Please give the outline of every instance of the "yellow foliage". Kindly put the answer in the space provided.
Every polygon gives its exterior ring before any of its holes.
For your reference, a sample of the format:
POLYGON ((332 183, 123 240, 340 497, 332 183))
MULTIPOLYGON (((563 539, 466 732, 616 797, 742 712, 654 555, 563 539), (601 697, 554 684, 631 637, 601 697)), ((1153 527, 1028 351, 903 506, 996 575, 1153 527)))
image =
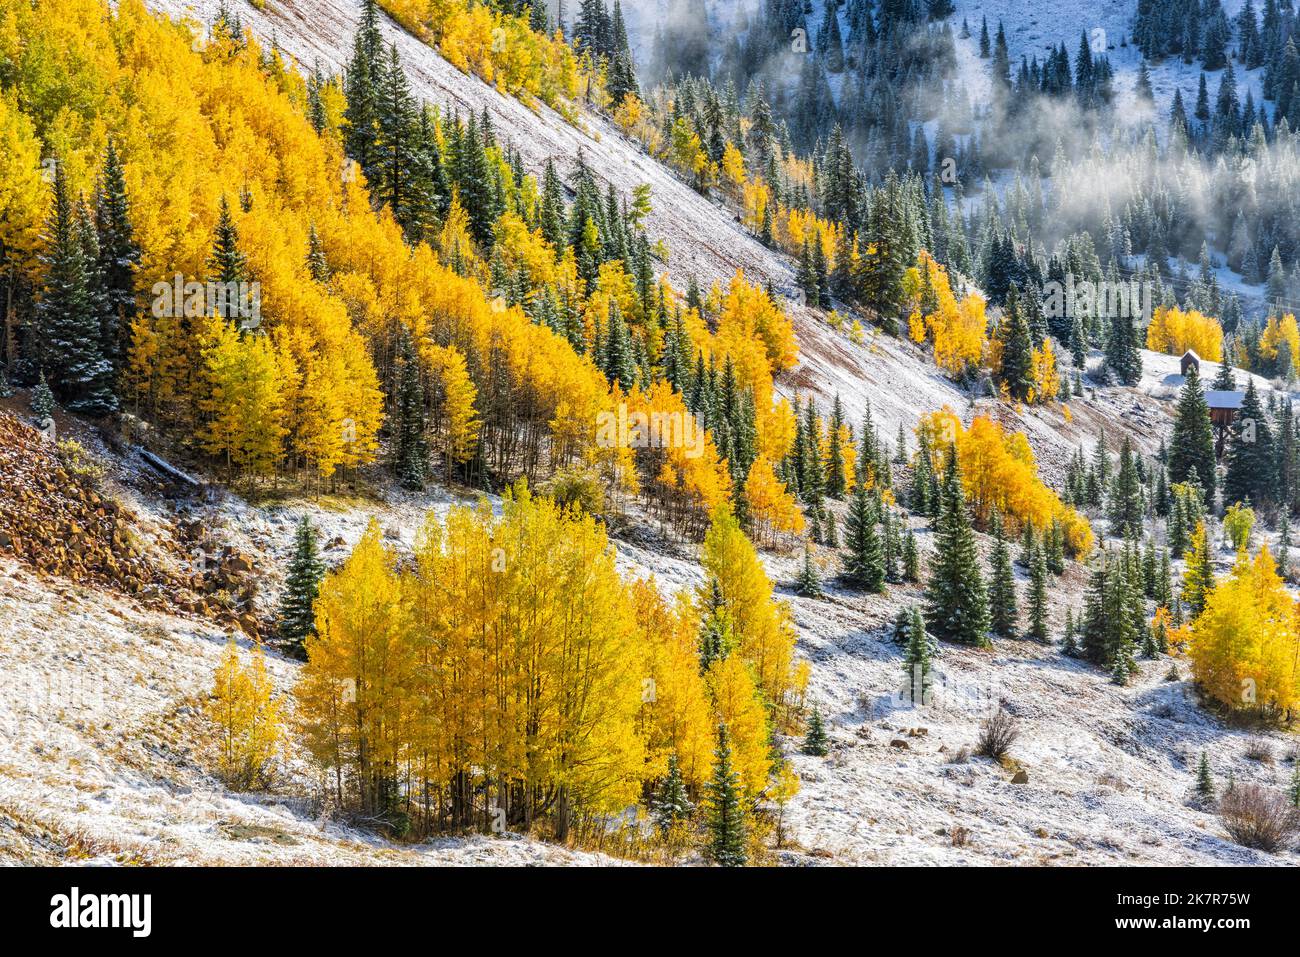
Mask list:
POLYGON ((939 468, 950 444, 955 444, 965 493, 978 523, 986 528, 995 508, 1005 519, 1030 523, 1041 532, 1055 521, 1063 528, 1066 550, 1074 557, 1086 555, 1092 548, 1093 536, 1086 518, 1062 502, 1040 479, 1032 450, 1023 432, 1007 434, 1001 425, 985 416, 976 416, 967 430, 950 408, 946 408, 923 417, 917 429, 918 435, 925 434, 934 457, 933 467, 939 468))
POLYGON ((207 715, 216 728, 220 755, 220 775, 229 787, 239 790, 270 785, 274 762, 284 753, 285 730, 279 704, 272 696, 273 688, 267 673, 261 644, 254 644, 248 665, 241 663, 235 638, 231 636, 221 663, 214 673, 213 685, 207 707, 207 715))
POLYGON ((717 582, 731 617, 738 655, 753 672, 754 682, 773 708, 787 712, 799 692, 793 658, 795 634, 788 605, 772 601, 773 588, 753 546, 742 530, 736 517, 719 509, 703 544, 700 560, 708 575, 717 582))
POLYGON ((1277 360, 1281 346, 1286 343, 1291 360, 1291 370, 1286 370, 1293 373, 1300 365, 1300 330, 1297 326, 1297 320, 1293 314, 1288 313, 1279 318, 1277 315, 1270 316, 1263 332, 1260 337, 1259 348, 1260 355, 1269 360, 1277 360))
POLYGON ((1148 328, 1146 345, 1148 349, 1173 355, 1181 355, 1189 349, 1194 350, 1204 361, 1221 362, 1223 357, 1223 331, 1218 321, 1195 310, 1183 311, 1177 308, 1161 306, 1155 310, 1148 328))
POLYGON ((1191 657, 1195 679, 1209 694, 1228 707, 1289 711, 1300 704, 1300 628, 1296 605, 1276 571, 1275 564, 1266 546, 1253 561, 1240 554, 1232 574, 1209 592, 1204 609, 1191 626, 1191 657))
POLYGON ((930 342, 933 348, 935 363, 951 375, 959 375, 981 363, 988 345, 987 334, 986 303, 982 296, 972 293, 958 301, 953 292, 945 269, 924 250, 918 255, 918 264, 906 271, 903 284, 905 297, 909 303, 909 336, 917 343, 930 342), (932 308, 927 312, 927 297, 932 308))

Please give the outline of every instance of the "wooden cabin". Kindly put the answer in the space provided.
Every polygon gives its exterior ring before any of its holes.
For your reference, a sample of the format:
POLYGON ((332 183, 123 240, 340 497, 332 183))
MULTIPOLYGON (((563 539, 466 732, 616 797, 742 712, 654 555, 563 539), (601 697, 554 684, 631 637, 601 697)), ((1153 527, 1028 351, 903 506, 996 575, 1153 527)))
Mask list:
POLYGON ((1201 361, 1199 355, 1193 350, 1189 349, 1183 355, 1180 361, 1181 373, 1184 377, 1188 375, 1189 369, 1195 368, 1199 376, 1201 361))
POLYGON ((1216 455, 1222 456, 1228 432, 1238 415, 1244 399, 1244 391, 1229 391, 1209 390, 1205 394, 1211 420, 1216 432, 1216 455))

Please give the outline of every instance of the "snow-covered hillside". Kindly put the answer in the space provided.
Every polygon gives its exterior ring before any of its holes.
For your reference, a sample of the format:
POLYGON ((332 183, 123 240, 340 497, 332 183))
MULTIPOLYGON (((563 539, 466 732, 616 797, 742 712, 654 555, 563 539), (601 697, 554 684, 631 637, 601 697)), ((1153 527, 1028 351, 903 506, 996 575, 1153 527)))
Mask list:
MULTIPOLYGON (((812 663, 810 697, 830 719, 830 757, 794 757, 804 785, 788 811, 789 863, 1296 863, 1296 852, 1270 857, 1229 843, 1214 817, 1189 802, 1195 759, 1205 749, 1219 774, 1283 785, 1294 761, 1290 742, 1273 733, 1271 763, 1245 758, 1248 740, 1260 734, 1224 728, 1197 705, 1184 662, 1142 662, 1142 674, 1127 688, 1043 645, 1007 640, 990 653, 945 647, 938 662, 939 692, 935 706, 917 710, 897 704, 902 656, 884 634, 897 609, 920 599, 914 586, 897 586, 886 596, 864 596, 835 588, 815 601, 788 593, 799 560, 773 553, 764 560, 794 609, 800 655, 812 663), (1012 768, 968 755, 982 719, 999 703, 1022 722, 1012 768)), ((516 838, 466 838, 402 847, 341 826, 285 786, 278 797, 226 792, 211 774, 197 710, 225 639, 214 625, 36 574, 6 559, 0 562, 0 614, 7 623, 0 661, 0 859, 51 863, 77 859, 99 862, 461 864, 492 863, 591 864, 606 860, 516 838)), ((1150 453, 1169 424, 1170 399, 1177 386, 1177 359, 1144 353, 1147 371, 1139 388, 1107 390, 1072 401, 1070 410, 1024 408, 970 399, 909 343, 878 335, 859 346, 792 301, 802 363, 779 384, 783 392, 813 394, 824 407, 838 393, 856 421, 868 403, 886 440, 945 403, 966 416, 980 409, 1027 433, 1048 479, 1056 478, 1071 452, 1104 430, 1112 444, 1125 434, 1150 453)), ((673 278, 723 282, 739 267, 751 278, 793 293, 790 264, 746 235, 728 210, 703 198, 598 119, 581 131, 543 107, 538 114, 454 69, 433 51, 385 21, 384 38, 396 42, 418 96, 462 111, 487 112, 535 172, 550 158, 565 170, 581 148, 596 173, 626 194, 641 181, 653 185, 650 235, 666 239, 673 278)), ((258 598, 264 613, 274 606, 297 515, 309 512, 324 535, 326 560, 337 563, 375 517, 393 547, 408 548, 427 508, 446 509, 463 496, 441 489, 415 496, 384 487, 376 500, 306 499, 256 506, 229 494, 186 515, 254 559, 263 585, 258 598)), ((240 6, 245 25, 302 63, 338 71, 348 56, 360 0, 269 0, 265 10, 240 6)), ((615 533, 620 569, 630 575, 653 574, 665 592, 696 586, 703 578, 692 547, 661 537, 652 522, 632 513, 615 533)), ((136 464, 97 448, 113 460, 111 487, 154 526, 166 525, 175 507, 140 484, 136 464)), ((1072 567, 1053 594, 1052 631, 1082 599, 1085 569, 1072 567)), ((216 14, 220 0, 148 0, 155 10, 206 22, 216 14)), ((298 664, 272 655, 270 670, 280 692, 293 682, 298 664)), ((295 758, 288 783, 305 792, 309 769, 295 758)), ((1078 29, 1062 20, 1062 39, 1077 43, 1078 29)), ((929 529, 916 524, 923 549, 931 547, 929 529)))

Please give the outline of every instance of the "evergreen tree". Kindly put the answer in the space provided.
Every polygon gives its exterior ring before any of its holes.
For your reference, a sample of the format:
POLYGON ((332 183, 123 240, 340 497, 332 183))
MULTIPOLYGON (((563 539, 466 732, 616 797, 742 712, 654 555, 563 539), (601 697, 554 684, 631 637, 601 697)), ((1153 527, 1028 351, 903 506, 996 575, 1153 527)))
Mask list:
POLYGON ((303 651, 307 637, 315 632, 314 606, 325 570, 317 551, 317 534, 308 515, 303 515, 296 530, 294 551, 287 568, 285 588, 279 606, 279 634, 298 654, 303 651))
POLYGON ((1106 365, 1107 370, 1116 383, 1127 386, 1134 386, 1140 381, 1142 370, 1142 359, 1132 317, 1123 309, 1119 314, 1112 317, 1105 347, 1106 365))
POLYGON ((1252 376, 1248 381, 1240 410, 1231 427, 1228 444, 1226 472, 1223 485, 1223 505, 1251 502, 1258 505, 1271 503, 1274 499, 1276 480, 1272 435, 1265 411, 1259 399, 1252 376))
POLYGON ((1213 798, 1215 793, 1213 778, 1206 752, 1202 749, 1198 763, 1196 779, 1196 792, 1201 799, 1209 800, 1213 798))
POLYGON ((1080 650, 1076 639, 1075 624, 1072 610, 1067 607, 1062 646, 1062 652, 1065 656, 1073 658, 1079 656, 1080 650))
POLYGON ((1003 320, 1001 378, 1011 398, 1017 401, 1028 401, 1034 387, 1032 350, 1033 346, 1029 329, 1018 300, 1017 288, 1013 283, 1008 291, 1003 320))
POLYGON ((29 402, 29 406, 38 423, 42 422, 51 417, 55 406, 54 396, 47 382, 44 371, 42 371, 36 384, 31 391, 29 402))
POLYGON ((111 366, 114 379, 121 372, 130 343, 131 325, 137 314, 136 277, 142 254, 134 236, 130 203, 126 191, 123 165, 112 140, 109 140, 96 192, 95 219, 99 257, 98 275, 101 285, 101 353, 111 366))
MULTIPOLYGON (((240 250, 237 230, 228 201, 224 195, 220 199, 217 225, 215 230, 213 247, 207 265, 210 281, 229 285, 248 282, 248 275, 246 258, 240 250)), ((235 319, 234 314, 223 317, 229 319, 235 319)))
POLYGON ((1111 533, 1123 537, 1139 534, 1142 528, 1143 506, 1141 483, 1137 471, 1137 465, 1129 437, 1125 436, 1121 449, 1119 468, 1111 488, 1109 518, 1111 525, 1111 533))
POLYGON ((811 543, 806 543, 805 547, 803 564, 795 582, 794 591, 799 595, 812 598, 819 597, 822 593, 820 579, 812 557, 811 543))
POLYGON ((918 606, 914 606, 906 614, 906 643, 904 655, 906 666, 906 693, 913 704, 929 704, 929 677, 931 669, 929 640, 926 634, 921 611, 918 606))
POLYGON ((936 559, 926 591, 926 617, 928 628, 939 638, 982 647, 989 647, 989 614, 987 590, 980 572, 978 551, 966 506, 956 452, 951 450, 942 493, 942 508, 937 524, 936 559))
POLYGON ((823 720, 819 708, 814 707, 809 720, 808 728, 801 752, 810 756, 825 756, 829 749, 829 743, 823 720))
POLYGON ((884 591, 885 575, 885 564, 876 524, 876 512, 869 493, 864 485, 860 484, 854 488, 845 523, 845 534, 844 545, 847 552, 843 560, 844 578, 852 584, 867 591, 878 593, 884 591))
POLYGON ((720 583, 716 577, 711 577, 709 585, 709 591, 704 601, 698 644, 701 673, 705 673, 713 662, 724 658, 730 653, 733 643, 733 634, 731 617, 721 590, 720 583))
POLYGON ((377 157, 378 119, 378 91, 383 67, 382 56, 382 42, 378 24, 377 0, 363 0, 360 26, 354 40, 352 56, 345 70, 344 81, 347 103, 344 114, 343 142, 346 155, 358 164, 368 180, 372 178, 377 157))
POLYGON ((903 545, 903 581, 910 583, 918 582, 920 578, 920 566, 919 553, 915 535, 909 527, 904 538, 903 545))
POLYGON ((676 826, 689 820, 695 809, 689 799, 676 750, 669 755, 667 773, 652 802, 652 818, 661 835, 666 835, 676 826))
POLYGON ((1195 366, 1191 366, 1177 404, 1172 436, 1169 445, 1169 458, 1168 469, 1170 480, 1177 483, 1186 482, 1194 476, 1201 482, 1206 504, 1212 502, 1216 488, 1216 464, 1213 434, 1208 408, 1195 366))
POLYGON ((1044 554, 1041 550, 1036 555, 1031 570, 1029 613, 1030 618, 1029 637, 1038 642, 1047 643, 1049 639, 1047 623, 1047 590, 1046 586, 1048 571, 1044 554))
POLYGON ((397 398, 394 470, 403 488, 413 491, 423 490, 427 470, 428 448, 425 436, 425 400, 419 363, 408 337, 404 336, 401 343, 397 371, 397 398))
POLYGON ((53 386, 70 410, 96 416, 107 414, 117 409, 117 398, 112 388, 113 368, 103 352, 102 316, 92 297, 91 280, 98 268, 94 260, 87 257, 87 240, 93 240, 93 226, 84 215, 78 215, 69 196, 62 163, 55 165, 53 200, 47 226, 48 246, 41 260, 45 268, 43 287, 34 315, 37 357, 51 377, 53 386))
POLYGON ((709 834, 707 854, 719 866, 743 866, 747 861, 747 822, 742 800, 742 786, 739 774, 732 768, 732 750, 726 724, 720 724, 718 732, 718 742, 712 779, 706 785, 705 800, 709 834))
POLYGON ((1010 553, 1004 538, 1001 515, 995 512, 992 521, 992 533, 994 537, 994 546, 991 558, 992 567, 989 588, 989 600, 991 628, 995 635, 1011 638, 1015 633, 1018 621, 1018 611, 1014 573, 1011 563, 1010 553))

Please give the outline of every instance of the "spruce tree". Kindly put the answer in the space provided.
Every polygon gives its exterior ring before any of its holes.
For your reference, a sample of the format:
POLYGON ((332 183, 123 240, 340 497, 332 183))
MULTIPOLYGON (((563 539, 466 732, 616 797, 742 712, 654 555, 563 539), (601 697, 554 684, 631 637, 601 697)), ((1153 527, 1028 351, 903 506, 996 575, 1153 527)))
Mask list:
POLYGON ((1016 631, 1018 620, 1018 609, 1014 574, 1009 551, 1003 533, 1003 524, 1000 514, 995 512, 992 521, 992 533, 995 541, 991 557, 991 576, 989 586, 989 602, 991 629, 999 637, 1012 637, 1016 631))
POLYGON ((909 527, 904 538, 903 547, 903 581, 913 583, 920 581, 920 567, 919 552, 915 535, 909 527))
POLYGON ((124 168, 114 143, 109 140, 95 196, 95 223, 99 253, 98 272, 101 284, 101 353, 112 367, 112 374, 115 378, 122 370, 130 343, 131 325, 137 314, 136 277, 142 254, 134 235, 129 198, 126 191, 124 168))
POLYGON ((876 524, 876 513, 869 493, 864 485, 859 484, 853 491, 845 523, 844 545, 846 552, 843 562, 844 578, 856 587, 875 593, 884 592, 885 574, 885 565, 876 524))
POLYGON ((802 753, 811 756, 825 756, 829 749, 829 743, 823 720, 819 708, 814 707, 809 720, 807 732, 802 748, 802 753))
POLYGON ((740 776, 732 767, 732 750, 726 725, 720 724, 712 779, 706 785, 705 803, 709 834, 707 852, 710 859, 719 866, 743 866, 747 861, 747 822, 742 800, 742 786, 740 776))
POLYGON ((673 828, 690 819, 694 809, 687 792, 677 752, 674 750, 669 757, 667 773, 652 802, 651 808, 652 818, 661 835, 667 835, 673 828))
POLYGON ((37 422, 40 423, 51 417, 55 406, 54 396, 46 380, 43 370, 38 381, 31 391, 29 401, 29 406, 37 422))
POLYGON ((1258 396, 1252 375, 1248 381, 1241 407, 1229 433, 1227 455, 1227 467, 1223 485, 1223 502, 1225 506, 1238 502, 1265 505, 1273 501, 1277 483, 1271 430, 1264 410, 1258 396))
POLYGON ((930 699, 929 690, 929 677, 931 668, 929 639, 926 633, 920 608, 914 605, 907 614, 906 643, 904 658, 906 666, 906 693, 913 704, 928 704, 930 699))
POLYGON ((1049 639, 1047 621, 1047 590, 1046 586, 1048 571, 1044 554, 1040 549, 1031 567, 1031 575, 1029 609, 1030 623, 1028 637, 1041 643, 1046 643, 1049 639))
POLYGON ((796 593, 804 597, 814 598, 819 597, 822 593, 820 578, 812 557, 811 543, 805 543, 803 564, 795 582, 794 589, 796 593))
POLYGON ((1206 752, 1202 749, 1198 763, 1196 779, 1196 792, 1203 800, 1209 800, 1213 798, 1215 793, 1213 778, 1206 752))
POLYGON ((401 342, 397 371, 397 399, 396 422, 397 433, 395 438, 393 468, 403 488, 412 491, 423 490, 427 471, 428 449, 425 434, 424 392, 418 360, 408 337, 404 336, 401 342))
POLYGON ((716 577, 711 577, 707 593, 704 598, 698 642, 698 650, 700 661, 700 673, 705 673, 713 662, 724 658, 731 652, 733 643, 733 632, 730 614, 722 593, 720 583, 716 577))
POLYGON ((1200 481, 1206 504, 1212 502, 1216 488, 1216 464, 1213 433, 1208 408, 1195 366, 1191 366, 1177 404, 1172 436, 1170 441, 1168 470, 1171 481, 1178 483, 1186 482, 1194 476, 1200 481))
POLYGON ((1073 658, 1079 656, 1079 647, 1076 638, 1075 623, 1072 610, 1067 607, 1062 646, 1062 652, 1065 656, 1073 658))
POLYGON ((1109 518, 1111 525, 1111 533, 1123 537, 1139 534, 1142 528, 1143 508, 1142 491, 1130 439, 1126 435, 1121 449, 1119 469, 1110 490, 1109 518))
POLYGON ((1018 300, 1017 287, 1013 284, 1009 289, 1004 310, 1002 344, 1001 375, 1002 382, 1011 398, 1017 401, 1028 401, 1034 387, 1031 334, 1018 300))
POLYGON ((343 141, 346 154, 360 166, 367 179, 372 179, 377 159, 378 117, 378 92, 383 68, 381 35, 379 30, 376 0, 363 0, 361 20, 354 42, 352 55, 343 75, 347 102, 344 115, 343 141))
POLYGON ((113 368, 103 352, 102 310, 96 308, 95 298, 101 291, 91 289, 92 276, 97 272, 97 263, 87 257, 87 242, 95 236, 92 223, 75 209, 69 194, 62 163, 55 165, 54 194, 47 226, 48 246, 41 259, 45 269, 43 287, 34 315, 37 355, 55 390, 70 410, 100 417, 117 409, 117 398, 112 388, 113 368))
POLYGON ((980 560, 965 501, 955 449, 950 451, 942 495, 942 506, 937 525, 935 562, 926 591, 926 617, 928 628, 939 638, 988 648, 989 615, 987 590, 980 571, 980 560))
POLYGON ((325 570, 317 552, 317 534, 308 515, 303 515, 296 529, 294 551, 288 565, 285 587, 279 606, 279 634, 298 654, 303 651, 306 638, 315 632, 314 606, 325 570))

